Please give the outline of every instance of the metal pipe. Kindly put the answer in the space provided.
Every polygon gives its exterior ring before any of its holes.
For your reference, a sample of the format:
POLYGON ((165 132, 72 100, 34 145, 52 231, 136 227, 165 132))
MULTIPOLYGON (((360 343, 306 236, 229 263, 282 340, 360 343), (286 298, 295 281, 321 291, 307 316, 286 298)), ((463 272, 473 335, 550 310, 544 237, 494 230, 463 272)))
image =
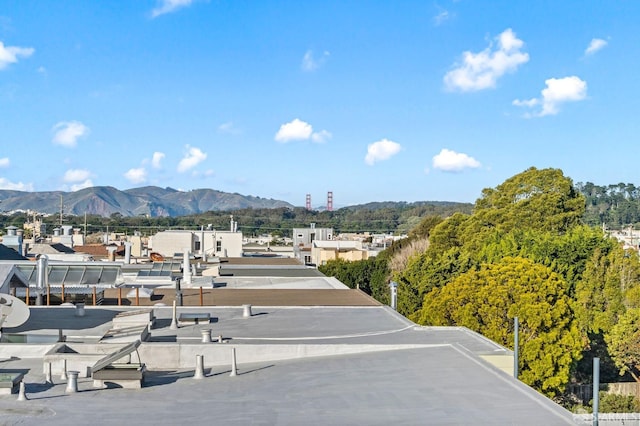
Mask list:
POLYGON ((186 285, 190 285, 192 281, 191 280, 191 276, 190 255, 190 249, 186 248, 184 249, 183 266, 183 278, 184 282, 186 285))
POLYGON ((514 378, 518 379, 519 373, 519 321, 518 317, 515 317, 514 320, 514 374, 514 378))
POLYGON ((43 304, 42 297, 44 290, 48 285, 48 258, 45 254, 40 254, 37 259, 37 270, 36 293, 36 305, 40 306, 43 304))
POLYGON ((598 426, 598 422, 599 402, 599 382, 600 380, 599 375, 600 371, 599 362, 600 361, 598 357, 594 357, 593 362, 593 426, 598 426))

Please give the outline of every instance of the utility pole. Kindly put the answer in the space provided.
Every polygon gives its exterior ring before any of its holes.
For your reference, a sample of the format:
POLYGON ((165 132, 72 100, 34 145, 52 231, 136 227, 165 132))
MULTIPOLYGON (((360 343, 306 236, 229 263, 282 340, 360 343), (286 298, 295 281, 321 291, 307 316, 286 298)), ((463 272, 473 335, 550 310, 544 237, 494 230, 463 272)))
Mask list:
POLYGON ((61 193, 60 198, 60 227, 62 227, 63 223, 63 197, 61 193))

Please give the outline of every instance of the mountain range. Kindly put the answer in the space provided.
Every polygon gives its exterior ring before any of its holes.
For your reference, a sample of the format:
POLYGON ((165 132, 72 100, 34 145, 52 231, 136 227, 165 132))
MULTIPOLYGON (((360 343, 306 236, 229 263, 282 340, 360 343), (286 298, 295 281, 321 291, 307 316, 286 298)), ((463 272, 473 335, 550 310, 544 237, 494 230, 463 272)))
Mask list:
POLYGON ((151 186, 130 189, 122 191, 109 186, 100 186, 87 188, 73 192, 56 191, 44 192, 30 192, 7 190, 0 190, 0 210, 4 212, 25 211, 33 211, 43 214, 59 214, 62 208, 64 214, 79 215, 87 214, 108 217, 115 213, 125 216, 147 215, 153 217, 171 217, 202 213, 209 211, 226 211, 247 208, 264 208, 295 207, 289 203, 284 201, 224 192, 211 189, 198 189, 185 192, 170 188, 151 186))

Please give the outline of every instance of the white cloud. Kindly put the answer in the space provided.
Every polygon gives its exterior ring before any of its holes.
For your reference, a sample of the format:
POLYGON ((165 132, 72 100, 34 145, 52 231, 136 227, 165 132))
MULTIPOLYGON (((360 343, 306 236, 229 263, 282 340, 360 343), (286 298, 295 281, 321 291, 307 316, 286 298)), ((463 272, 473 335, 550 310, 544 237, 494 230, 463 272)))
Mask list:
POLYGON ((75 147, 79 138, 89 134, 89 128, 82 123, 77 121, 71 121, 69 122, 59 122, 51 129, 54 134, 52 141, 53 143, 67 147, 75 147))
POLYGON ((276 141, 285 143, 290 141, 301 140, 305 140, 310 138, 313 130, 311 125, 297 118, 286 124, 281 125, 278 131, 275 136, 276 141))
POLYGON ((591 41, 585 52, 584 51, 585 56, 594 54, 598 51, 602 49, 607 46, 608 42, 607 41, 602 39, 595 38, 591 40, 591 41))
POLYGON ((433 157, 432 162, 433 168, 439 170, 447 172, 459 172, 468 168, 477 168, 481 166, 480 162, 467 154, 461 153, 446 149, 442 149, 439 154, 433 157))
POLYGON ((241 130, 236 127, 233 122, 227 122, 218 126, 218 130, 220 133, 233 134, 237 134, 241 133, 241 130))
POLYGON ((10 64, 17 63, 19 58, 26 58, 30 56, 34 53, 35 49, 28 47, 6 46, 0 40, 0 69, 4 69, 10 64))
POLYGON ((139 168, 133 168, 127 171, 123 176, 133 184, 140 184, 145 182, 147 178, 147 172, 145 168, 141 167, 139 168))
POLYGON ((533 116, 539 116, 554 115, 559 112, 559 107, 562 103, 579 101, 586 99, 587 93, 587 82, 575 76, 560 78, 552 78, 545 80, 546 88, 541 91, 541 97, 527 100, 514 100, 512 105, 531 108, 541 104, 540 111, 525 116, 533 116))
POLYGON ((442 23, 448 19, 449 19, 449 12, 445 10, 442 10, 441 12, 436 15, 433 19, 436 26, 440 25, 442 23))
POLYGON ((3 157, 5 158, 0 158, 0 168, 6 168, 10 166, 10 159, 7 157, 3 157))
POLYGON ((165 158, 165 154, 161 152, 154 152, 153 155, 151 163, 154 168, 159 169, 162 167, 161 163, 164 158, 165 158))
POLYGON ((93 187, 94 185, 91 179, 86 179, 85 181, 72 185, 70 189, 74 192, 86 188, 93 187))
POLYGON ((327 141, 332 138, 332 134, 326 130, 322 130, 319 132, 312 133, 311 138, 312 141, 318 143, 323 143, 327 141))
POLYGON ((314 71, 324 64, 330 55, 330 52, 324 51, 322 55, 318 58, 314 57, 313 50, 307 50, 304 55, 302 60, 301 67, 302 71, 310 72, 314 71))
POLYGON ((63 179, 64 182, 69 183, 84 181, 91 177, 91 172, 87 170, 81 169, 70 169, 65 172, 63 179))
POLYGON ((369 165, 373 165, 377 162, 386 160, 390 158, 401 150, 401 145, 395 142, 385 139, 381 140, 368 145, 367 152, 365 159, 365 163, 369 165))
POLYGON ((196 166, 207 158, 207 154, 203 152, 198 148, 194 147, 187 146, 187 152, 183 158, 180 161, 176 170, 181 173, 185 172, 191 169, 196 166))
POLYGON ((290 122, 282 125, 280 127, 274 138, 276 142, 286 143, 291 141, 306 140, 310 139, 314 142, 319 143, 325 142, 331 138, 332 134, 326 130, 322 130, 318 132, 313 132, 313 127, 308 123, 296 118, 290 122))
POLYGON ((194 0, 159 0, 158 6, 152 10, 151 15, 152 18, 155 18, 161 15, 174 12, 180 9, 188 6, 192 4, 194 0))
POLYGON ((467 51, 463 53, 463 62, 447 73, 444 78, 445 87, 450 90, 469 91, 476 91, 495 87, 497 80, 507 72, 513 72, 522 64, 528 62, 530 56, 521 50, 524 44, 522 40, 518 39, 512 29, 507 29, 496 38, 498 45, 494 48, 493 42, 485 49, 478 53, 467 51))
POLYGON ((8 180, 6 178, 0 177, 0 189, 7 190, 26 191, 30 192, 35 190, 32 183, 26 184, 21 182, 15 183, 8 180))

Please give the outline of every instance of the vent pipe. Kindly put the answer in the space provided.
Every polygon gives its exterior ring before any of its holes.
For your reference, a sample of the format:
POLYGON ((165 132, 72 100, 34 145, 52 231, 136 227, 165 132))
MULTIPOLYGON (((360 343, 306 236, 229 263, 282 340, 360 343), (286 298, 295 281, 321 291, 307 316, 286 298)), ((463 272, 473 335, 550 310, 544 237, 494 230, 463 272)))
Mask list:
POLYGON ((191 277, 190 254, 190 250, 187 248, 184 249, 183 262, 183 277, 184 283, 189 286, 192 282, 191 277))
POLYGON ((125 249, 125 264, 130 264, 131 262, 131 255, 132 243, 130 242, 126 242, 124 243, 125 249))
POLYGON ((43 303, 42 297, 44 291, 48 286, 48 256, 42 254, 37 257, 37 276, 36 289, 37 287, 36 296, 36 305, 42 305, 43 303))

